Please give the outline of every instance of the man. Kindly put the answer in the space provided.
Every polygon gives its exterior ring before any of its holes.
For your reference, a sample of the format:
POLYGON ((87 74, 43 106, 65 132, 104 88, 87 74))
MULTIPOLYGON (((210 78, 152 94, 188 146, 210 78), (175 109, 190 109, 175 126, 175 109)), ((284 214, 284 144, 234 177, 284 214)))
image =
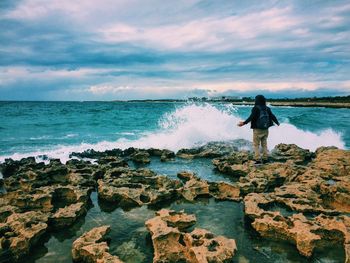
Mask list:
POLYGON ((266 98, 262 95, 257 95, 255 98, 255 105, 252 109, 251 114, 247 120, 239 122, 238 125, 240 127, 250 122, 251 122, 251 129, 253 129, 253 135, 254 157, 256 164, 265 163, 268 161, 267 137, 268 139, 268 128, 274 125, 275 122, 279 127, 279 123, 276 117, 272 112, 270 108, 266 106, 266 98), (263 153, 262 158, 261 162, 260 156, 259 145, 261 144, 263 153))

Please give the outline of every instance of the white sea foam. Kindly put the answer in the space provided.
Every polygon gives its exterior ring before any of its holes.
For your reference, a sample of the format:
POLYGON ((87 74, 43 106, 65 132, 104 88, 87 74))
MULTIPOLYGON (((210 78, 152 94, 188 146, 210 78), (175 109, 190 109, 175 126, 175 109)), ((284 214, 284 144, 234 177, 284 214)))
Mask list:
POLYGON ((44 135, 42 136, 34 137, 30 137, 29 140, 38 140, 49 139, 52 137, 48 135, 44 135))
POLYGON ((116 132, 116 134, 124 135, 128 136, 132 136, 136 134, 133 132, 116 132))
MULTIPOLYGON (((116 148, 124 149, 129 147, 144 148, 155 147, 153 148, 169 149, 174 151, 184 148, 188 148, 203 144, 212 141, 224 141, 238 139, 245 139, 251 141, 252 133, 248 125, 239 128, 237 124, 241 119, 236 113, 235 108, 228 104, 221 109, 209 104, 195 105, 197 104, 189 104, 180 107, 173 111, 164 115, 159 121, 159 129, 154 132, 146 132, 140 133, 139 139, 133 140, 122 138, 114 142, 104 141, 94 144, 83 143, 79 145, 59 146, 49 151, 45 150, 28 153, 17 153, 10 156, 0 156, 0 162, 6 158, 19 159, 29 156, 37 156, 38 161, 42 159, 40 156, 46 155, 50 158, 59 158, 65 163, 69 158, 69 154, 73 152, 80 152, 89 149, 100 151, 116 148)), ((320 146, 336 146, 340 148, 345 148, 345 145, 341 138, 341 134, 330 129, 322 131, 316 133, 302 130, 289 123, 283 123, 278 127, 271 127, 268 143, 269 150, 279 143, 293 143, 303 148, 309 149, 313 151, 320 146)))
POLYGON ((70 133, 72 134, 68 134, 63 137, 64 138, 69 138, 76 137, 79 135, 75 133, 70 133))

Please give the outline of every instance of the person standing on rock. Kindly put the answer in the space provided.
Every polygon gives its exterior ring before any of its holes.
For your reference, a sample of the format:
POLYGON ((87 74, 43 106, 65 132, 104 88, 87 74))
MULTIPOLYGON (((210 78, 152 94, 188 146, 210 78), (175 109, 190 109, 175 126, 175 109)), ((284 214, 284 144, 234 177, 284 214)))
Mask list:
POLYGON ((268 139, 268 128, 274 125, 275 122, 279 127, 279 123, 276 117, 272 112, 270 108, 266 106, 266 98, 262 95, 257 95, 255 98, 255 104, 253 108, 249 117, 245 121, 241 121, 237 124, 240 127, 247 124, 251 121, 251 129, 253 129, 253 135, 254 157, 256 164, 265 163, 268 161, 267 137, 268 139), (262 162, 260 156, 260 152, 259 147, 261 143, 262 149, 262 162))

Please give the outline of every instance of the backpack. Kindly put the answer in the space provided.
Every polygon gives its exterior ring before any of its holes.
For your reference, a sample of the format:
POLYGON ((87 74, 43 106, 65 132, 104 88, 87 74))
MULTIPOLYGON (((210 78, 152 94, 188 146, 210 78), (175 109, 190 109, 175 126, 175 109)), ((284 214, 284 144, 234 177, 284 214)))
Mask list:
POLYGON ((267 109, 269 108, 265 107, 257 106, 258 107, 260 112, 259 115, 259 116, 256 122, 256 125, 258 129, 268 129, 270 126, 270 117, 267 109))

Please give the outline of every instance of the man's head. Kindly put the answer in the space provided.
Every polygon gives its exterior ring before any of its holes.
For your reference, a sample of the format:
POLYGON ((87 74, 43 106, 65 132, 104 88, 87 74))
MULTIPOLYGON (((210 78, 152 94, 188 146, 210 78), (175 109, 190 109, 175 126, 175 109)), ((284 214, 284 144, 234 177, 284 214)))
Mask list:
POLYGON ((257 95, 255 98, 255 105, 265 106, 266 104, 266 100, 264 96, 262 95, 257 95))

